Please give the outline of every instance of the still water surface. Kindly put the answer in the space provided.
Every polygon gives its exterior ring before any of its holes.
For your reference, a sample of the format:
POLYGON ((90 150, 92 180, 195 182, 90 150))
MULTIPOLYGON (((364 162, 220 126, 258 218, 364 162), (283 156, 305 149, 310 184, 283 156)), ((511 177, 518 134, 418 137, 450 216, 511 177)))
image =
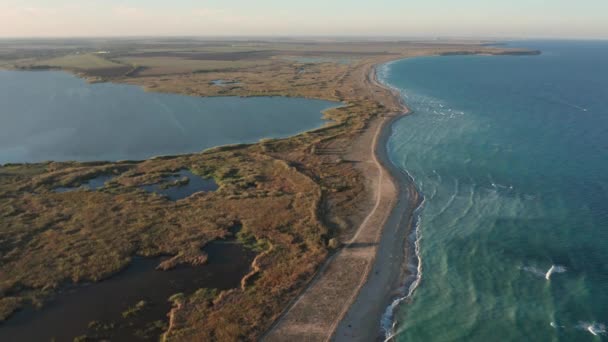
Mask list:
POLYGON ((0 165, 5 163, 76 160, 80 161, 115 160, 139 160, 161 155, 171 155, 197 152, 210 147, 229 144, 255 142, 262 138, 285 137, 322 126, 324 122, 321 112, 338 104, 334 102, 299 98, 269 97, 253 97, 249 98, 231 97, 202 98, 171 94, 149 93, 136 86, 109 83, 90 84, 70 74, 54 71, 25 72, 21 71, 0 71, 0 165))

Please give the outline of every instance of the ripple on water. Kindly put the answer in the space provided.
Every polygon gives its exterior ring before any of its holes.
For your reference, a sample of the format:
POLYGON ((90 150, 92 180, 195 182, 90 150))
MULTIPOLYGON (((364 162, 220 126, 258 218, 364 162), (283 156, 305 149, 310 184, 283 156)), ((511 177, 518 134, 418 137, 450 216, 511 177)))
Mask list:
POLYGON ((395 123, 389 145, 391 160, 411 174, 427 200, 422 215, 421 255, 424 272, 422 282, 410 300, 395 312, 399 325, 396 339, 400 341, 487 341, 499 337, 505 341, 532 340, 592 340, 604 334, 603 318, 608 316, 608 268, 605 261, 608 257, 608 195, 605 176, 608 172, 608 161, 600 151, 608 146, 608 114, 604 103, 608 79, 599 76, 597 71, 608 66, 608 44, 588 43, 594 49, 554 42, 545 44, 561 53, 554 55, 516 58, 498 57, 417 58, 393 63, 381 70, 382 78, 401 90, 414 113, 395 123), (558 73, 566 64, 578 73, 558 73), (548 94, 560 94, 547 99, 546 94, 537 96, 539 89, 548 94))

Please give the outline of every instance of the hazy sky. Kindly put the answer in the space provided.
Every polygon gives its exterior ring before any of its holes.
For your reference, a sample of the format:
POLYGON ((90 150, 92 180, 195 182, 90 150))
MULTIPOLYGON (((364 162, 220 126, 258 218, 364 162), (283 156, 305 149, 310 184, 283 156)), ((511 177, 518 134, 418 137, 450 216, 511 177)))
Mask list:
POLYGON ((544 37, 591 38, 608 38, 608 0, 362 0, 149 0, 0 0, 0 37, 65 36, 107 36, 174 35, 345 35, 437 36, 544 37))

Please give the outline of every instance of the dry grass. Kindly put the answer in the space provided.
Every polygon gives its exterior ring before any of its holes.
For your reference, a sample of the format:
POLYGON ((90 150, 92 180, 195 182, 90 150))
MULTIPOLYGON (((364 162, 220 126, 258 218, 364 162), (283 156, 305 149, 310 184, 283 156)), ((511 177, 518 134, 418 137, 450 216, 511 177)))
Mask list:
POLYGON ((125 57, 125 58, 116 59, 122 63, 132 65, 136 67, 143 67, 142 71, 138 73, 138 76, 145 76, 189 73, 198 72, 216 71, 221 70, 231 70, 255 67, 261 65, 267 65, 271 61, 240 61, 218 60, 203 60, 187 59, 176 57, 125 57))
POLYGON ((334 64, 314 64, 306 65, 282 62, 277 61, 268 65, 258 65, 254 67, 241 69, 233 71, 221 71, 168 76, 131 78, 123 82, 142 86, 150 91, 173 93, 184 93, 197 96, 220 96, 224 95, 237 96, 269 96, 273 95, 288 96, 297 96, 335 100, 339 99, 335 92, 338 83, 347 71, 349 66, 334 64), (236 83, 219 86, 211 83, 215 80, 230 80, 236 83))
POLYGON ((82 70, 93 69, 98 69, 119 67, 123 65, 111 61, 95 54, 74 54, 40 61, 35 64, 37 65, 46 65, 61 68, 82 70))

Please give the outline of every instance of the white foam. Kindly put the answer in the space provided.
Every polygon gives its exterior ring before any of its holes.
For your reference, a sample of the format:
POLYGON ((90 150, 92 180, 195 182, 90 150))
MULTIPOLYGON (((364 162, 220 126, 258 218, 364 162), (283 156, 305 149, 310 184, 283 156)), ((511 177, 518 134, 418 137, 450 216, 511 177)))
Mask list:
POLYGON ((540 277, 544 277, 546 273, 543 271, 535 267, 531 266, 527 266, 519 268, 525 271, 540 277))
POLYGON ((567 271, 567 268, 563 266, 559 265, 553 265, 546 271, 544 271, 536 267, 532 266, 526 266, 520 267, 520 269, 536 276, 545 278, 546 280, 550 280, 553 274, 558 273, 563 273, 567 271))
MULTIPOLYGON (((385 337, 385 341, 391 340, 398 334, 395 331, 396 323, 394 320, 394 313, 399 304, 412 297, 422 278, 421 235, 422 216, 421 213, 426 201, 426 197, 423 193, 423 181, 418 181, 408 172, 404 161, 401 168, 407 174, 411 181, 416 187, 422 199, 419 205, 414 212, 415 225, 411 235, 413 241, 416 264, 411 266, 412 275, 410 276, 411 282, 407 280, 403 289, 404 295, 394 300, 386 309, 382 317, 381 324, 385 337), (407 283, 409 286, 406 290, 407 283)), ((398 92, 406 102, 410 102, 409 99, 413 97, 413 103, 417 103, 423 108, 423 112, 429 112, 439 109, 436 113, 439 117, 443 117, 447 114, 443 111, 444 105, 441 101, 435 98, 413 94, 408 94, 408 90, 398 88, 390 84, 387 77, 394 62, 384 64, 379 70, 380 75, 378 77, 379 81, 392 90, 398 92)), ((460 111, 459 116, 465 113, 460 111)), ((437 174, 440 181, 441 177, 437 174)))
POLYGON ((552 265, 548 271, 546 272, 545 277, 549 281, 553 273, 562 273, 566 272, 566 267, 557 265, 552 265))
POLYGON ((595 322, 581 322, 578 326, 579 329, 581 329, 585 330, 595 336, 597 336, 602 335, 606 333, 606 327, 604 324, 595 322))
POLYGON ((563 326, 558 325, 557 323, 552 321, 551 323, 550 321, 550 326, 557 329, 557 328, 561 328, 563 326))
POLYGON ((417 264, 412 275, 414 279, 412 281, 405 295, 394 300, 386 309, 381 320, 381 326, 385 336, 385 342, 392 340, 397 334, 395 331, 396 321, 394 321, 394 313, 397 307, 403 302, 411 297, 419 285, 422 278, 421 238, 422 238, 420 229, 422 220, 421 217, 421 212, 427 198, 423 196, 420 204, 413 213, 416 220, 415 228, 412 234, 414 238, 414 252, 417 260, 417 264))
MULTIPOLYGON (((405 172, 412 183, 417 185, 417 190, 422 198, 421 202, 414 212, 415 222, 415 226, 412 235, 414 242, 414 253, 416 257, 417 265, 409 265, 412 272, 412 280, 407 291, 403 289, 404 296, 395 299, 386 309, 381 319, 381 326, 384 333, 386 342, 392 339, 396 336, 394 329, 396 323, 394 320, 394 312, 399 304, 411 297, 420 282, 422 275, 422 261, 420 251, 421 231, 420 233, 421 221, 421 211, 427 198, 421 192, 422 182, 417 182, 413 175, 407 171, 406 165, 401 165, 401 169, 405 172)), ((394 62, 383 64, 380 70, 381 75, 378 78, 383 84, 394 91, 398 91, 405 100, 409 97, 406 90, 394 87, 386 80, 391 67, 394 62)))
POLYGON ((587 329, 590 333, 596 336, 598 335, 598 334, 593 326, 589 326, 587 329))

